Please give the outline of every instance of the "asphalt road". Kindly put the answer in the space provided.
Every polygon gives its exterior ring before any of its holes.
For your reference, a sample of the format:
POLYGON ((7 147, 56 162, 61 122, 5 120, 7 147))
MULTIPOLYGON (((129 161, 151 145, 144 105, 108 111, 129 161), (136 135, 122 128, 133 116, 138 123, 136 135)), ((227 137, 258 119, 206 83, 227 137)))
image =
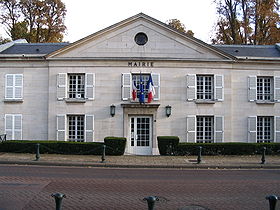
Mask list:
MULTIPOLYGON (((268 201, 264 197, 271 194, 280 195, 280 170, 190 170, 168 169, 124 169, 100 168, 56 167, 0 165, 0 210, 39 209, 55 209, 55 204, 54 199, 50 195, 57 192, 65 193, 66 197, 63 201, 63 210, 76 209, 82 210, 87 209, 101 210, 122 209, 148 209, 146 201, 142 198, 149 196, 158 196, 159 200, 155 205, 156 210, 165 209, 193 209, 228 210, 232 209, 237 210, 262 210, 269 209, 268 201)), ((277 209, 280 209, 280 200, 277 205, 277 209)))

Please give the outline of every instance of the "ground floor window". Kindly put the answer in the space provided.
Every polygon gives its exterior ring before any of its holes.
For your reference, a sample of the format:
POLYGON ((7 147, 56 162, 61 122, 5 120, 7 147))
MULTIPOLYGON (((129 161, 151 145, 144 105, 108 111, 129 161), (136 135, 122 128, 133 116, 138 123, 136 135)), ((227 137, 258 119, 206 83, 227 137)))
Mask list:
POLYGON ((260 143, 269 142, 273 142, 273 126, 273 117, 265 116, 258 116, 257 119, 257 142, 260 143))
POLYGON ((68 140, 71 141, 84 142, 85 136, 85 117, 82 115, 69 115, 68 118, 68 140))
POLYGON ((213 143, 214 141, 214 117, 212 116, 197 116, 196 119, 197 133, 196 131, 197 143, 213 143))

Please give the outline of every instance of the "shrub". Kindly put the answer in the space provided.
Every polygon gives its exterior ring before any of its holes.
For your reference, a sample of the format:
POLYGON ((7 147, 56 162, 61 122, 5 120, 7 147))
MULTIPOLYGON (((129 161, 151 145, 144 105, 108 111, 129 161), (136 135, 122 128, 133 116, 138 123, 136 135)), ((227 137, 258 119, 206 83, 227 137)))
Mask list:
POLYGON ((103 143, 95 142, 72 142, 50 141, 28 141, 24 140, 18 141, 10 140, 12 141, 6 141, 2 143, 0 143, 0 152, 4 152, 25 153, 35 153, 36 151, 36 144, 39 143, 40 145, 40 153, 42 154, 46 153, 53 154, 64 154, 85 155, 101 155, 102 153, 102 147, 103 143))
POLYGON ((263 150, 263 147, 266 147, 266 154, 271 155, 279 155, 280 153, 280 143, 179 143, 179 144, 177 148, 176 154, 181 155, 197 155, 198 153, 198 147, 201 146, 202 148, 202 155, 252 155, 261 154, 263 150))
POLYGON ((124 137, 105 137, 104 139, 104 143, 106 146, 106 154, 115 155, 123 155, 125 150, 126 142, 126 138, 124 137))
POLYGON ((174 155, 176 153, 178 144, 179 142, 179 137, 177 136, 158 136, 157 138, 158 142, 158 146, 160 155, 174 155))

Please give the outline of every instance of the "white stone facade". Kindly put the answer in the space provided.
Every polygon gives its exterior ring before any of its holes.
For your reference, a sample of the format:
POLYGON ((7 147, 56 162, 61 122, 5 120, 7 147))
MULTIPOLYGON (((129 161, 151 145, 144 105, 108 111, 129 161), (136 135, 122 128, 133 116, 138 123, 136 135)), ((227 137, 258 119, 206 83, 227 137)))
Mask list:
POLYGON ((280 142, 280 57, 239 57, 231 55, 196 39, 185 35, 171 29, 164 24, 144 14, 139 14, 128 19, 46 55, 34 54, 25 55, 19 54, 0 54, 0 81, 1 85, 0 98, 0 132, 8 134, 9 138, 28 140, 58 140, 65 141, 77 138, 86 141, 102 141, 107 136, 123 136, 127 138, 127 154, 158 154, 156 136, 179 136, 181 142, 197 142, 200 135, 200 141, 225 142, 257 142, 262 136, 264 141, 280 142), (131 100, 133 74, 141 74, 145 75, 154 74, 153 78, 156 88, 156 98, 150 103, 140 104, 131 100), (202 85, 202 95, 199 96, 198 80, 205 81, 211 80, 210 90, 211 100, 197 98, 205 97, 206 83, 202 85), (80 93, 74 91, 75 97, 69 97, 71 80, 75 81, 74 89, 78 87, 79 79, 85 87, 80 93), (143 45, 136 44, 135 35, 140 32, 145 33, 149 40, 143 45), (17 91, 22 91, 22 97, 8 99, 6 93, 11 82, 10 94, 17 91), (22 75, 22 86, 11 79, 7 81, 6 75, 22 75), (261 97, 268 93, 270 97, 257 100, 257 94, 261 91, 267 91, 261 97), (110 110, 110 105, 116 105, 115 115, 111 117, 110 110), (166 105, 171 105, 171 115, 166 117, 166 105), (147 139, 137 143, 145 134, 147 139), (206 128, 209 121, 211 125, 206 128))

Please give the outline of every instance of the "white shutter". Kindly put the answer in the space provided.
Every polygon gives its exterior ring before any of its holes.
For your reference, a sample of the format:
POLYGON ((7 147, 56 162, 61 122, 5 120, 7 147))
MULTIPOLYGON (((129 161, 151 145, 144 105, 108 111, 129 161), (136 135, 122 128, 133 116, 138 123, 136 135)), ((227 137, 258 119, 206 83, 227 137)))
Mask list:
POLYGON ((9 114, 6 114, 5 117, 5 134, 7 135, 6 138, 8 140, 13 140, 13 115, 9 114))
POLYGON ((57 140, 60 141, 66 141, 66 115, 57 115, 57 140))
POLYGON ((251 116, 249 117, 248 118, 248 142, 251 143, 256 143, 257 135, 257 116, 251 116))
POLYGON ((14 115, 14 139, 17 140, 22 140, 22 115, 14 115))
POLYGON ((219 101, 223 101, 224 99, 224 79, 223 75, 214 75, 214 86, 215 84, 214 91, 214 96, 215 100, 219 101))
POLYGON ((195 143, 196 141, 196 116, 192 115, 194 116, 187 116, 187 142, 191 143, 195 143))
POLYGON ((91 73, 87 73, 85 76, 85 91, 86 99, 93 100, 94 100, 95 94, 95 74, 91 73))
POLYGON ((14 77, 14 98, 17 99, 22 99, 23 97, 23 75, 21 74, 15 74, 14 77))
POLYGON ((7 135, 7 140, 22 140, 22 115, 20 114, 6 114, 5 117, 5 132, 7 135))
POLYGON ((5 92, 5 99, 13 99, 14 93, 14 75, 10 74, 6 74, 5 77, 5 85, 6 83, 5 92))
POLYGON ((280 78, 279 76, 275 76, 274 79, 274 101, 276 102, 280 102, 280 78))
POLYGON ((59 73, 57 76, 57 99, 60 100, 65 100, 63 99, 67 98, 67 73, 59 73))
POLYGON ((94 115, 85 115, 85 142, 93 142, 94 140, 94 115))
POLYGON ((156 73, 151 73, 152 78, 154 87, 155 89, 155 95, 153 100, 160 100, 160 74, 156 73))
POLYGON ((214 119, 214 129, 215 127, 214 135, 214 139, 215 143, 220 143, 224 141, 224 117, 222 116, 215 116, 214 119))
POLYGON ((187 77, 187 99, 188 101, 192 101, 196 99, 196 74, 188 74, 187 77))
POLYGON ((132 91, 131 93, 132 78, 131 73, 122 73, 122 100, 129 100, 131 97, 132 91))
POLYGON ((274 137, 274 142, 280 143, 280 116, 275 116, 274 119, 274 132, 275 130, 274 134, 275 132, 274 137))
POLYGON ((257 76, 249 76, 248 79, 248 100, 251 101, 256 101, 257 97, 257 76))

